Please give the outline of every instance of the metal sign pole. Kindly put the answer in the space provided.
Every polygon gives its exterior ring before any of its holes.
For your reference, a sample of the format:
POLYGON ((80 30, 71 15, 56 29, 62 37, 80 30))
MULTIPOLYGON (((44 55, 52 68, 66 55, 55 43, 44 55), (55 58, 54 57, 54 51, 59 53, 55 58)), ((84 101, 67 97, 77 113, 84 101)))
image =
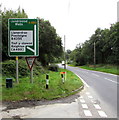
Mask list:
POLYGON ((30 73, 30 82, 33 83, 33 68, 32 66, 30 73))
POLYGON ((16 56, 16 82, 19 83, 18 76, 18 56, 16 56))

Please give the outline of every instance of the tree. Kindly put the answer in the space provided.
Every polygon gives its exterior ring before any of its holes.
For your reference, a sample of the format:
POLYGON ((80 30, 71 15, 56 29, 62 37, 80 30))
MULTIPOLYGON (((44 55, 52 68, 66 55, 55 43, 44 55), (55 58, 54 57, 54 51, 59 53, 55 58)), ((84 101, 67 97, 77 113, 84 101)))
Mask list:
MULTIPOLYGON (((59 58, 62 54, 63 50, 62 49, 62 45, 60 36, 58 36, 54 27, 52 26, 51 25, 49 21, 46 21, 42 19, 39 19, 39 52, 40 54, 38 58, 41 62, 44 65, 46 65, 50 62, 54 62, 52 61, 56 58, 59 58)), ((21 11, 20 6, 17 11, 3 9, 5 10, 2 13, 2 55, 3 60, 9 59, 8 54, 8 19, 11 18, 28 18, 27 14, 25 12, 23 8, 21 11)), ((12 59, 11 57, 10 59, 12 59)))
POLYGON ((84 56, 82 54, 82 45, 81 44, 77 44, 76 49, 72 51, 70 55, 70 59, 72 60, 74 65, 79 66, 80 65, 84 65, 85 63, 84 56))
POLYGON ((78 46, 80 47, 76 47, 75 50, 72 51, 71 56, 70 56, 72 60, 73 60, 76 65, 91 64, 93 64, 94 54, 94 43, 95 41, 96 55, 96 64, 118 64, 119 66, 119 53, 118 55, 119 51, 119 22, 116 23, 111 25, 110 29, 105 29, 103 30, 99 28, 96 29, 94 34, 91 35, 90 39, 85 41, 82 45, 82 47, 81 48, 79 44, 78 46))
POLYGON ((56 58, 62 57, 61 56, 63 52, 62 43, 61 44, 61 39, 57 34, 55 28, 52 26, 51 25, 49 21, 45 21, 44 19, 39 19, 39 47, 40 45, 39 50, 40 48, 39 53, 39 57, 38 57, 41 62, 43 66, 45 66, 49 63, 53 62, 55 59, 56 58))
POLYGON ((1 12, 2 16, 2 59, 5 60, 9 58, 8 55, 8 19, 11 18, 27 18, 28 17, 24 10, 25 9, 20 10, 20 6, 17 11, 9 10, 4 9, 4 10, 5 11, 1 12))

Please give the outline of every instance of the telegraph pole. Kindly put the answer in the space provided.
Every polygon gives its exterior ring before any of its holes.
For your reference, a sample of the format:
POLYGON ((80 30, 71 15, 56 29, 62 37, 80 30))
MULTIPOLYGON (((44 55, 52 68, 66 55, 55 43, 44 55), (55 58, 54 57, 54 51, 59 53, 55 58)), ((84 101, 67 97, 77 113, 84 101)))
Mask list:
POLYGON ((95 45, 95 41, 94 44, 94 67, 95 69, 96 61, 96 52, 95 45))
POLYGON ((66 62, 65 49, 65 34, 64 36, 64 69, 66 69, 66 62))
POLYGON ((117 22, 119 22, 119 0, 117 3, 117 22))

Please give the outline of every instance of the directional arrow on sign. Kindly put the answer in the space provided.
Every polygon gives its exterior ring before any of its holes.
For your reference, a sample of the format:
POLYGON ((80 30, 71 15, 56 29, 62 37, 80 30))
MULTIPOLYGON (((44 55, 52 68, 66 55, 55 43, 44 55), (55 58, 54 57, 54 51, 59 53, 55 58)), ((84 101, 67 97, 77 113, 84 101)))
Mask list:
POLYGON ((34 49, 31 48, 27 46, 27 50, 28 49, 33 52, 34 52, 34 55, 36 55, 36 25, 34 25, 34 49))

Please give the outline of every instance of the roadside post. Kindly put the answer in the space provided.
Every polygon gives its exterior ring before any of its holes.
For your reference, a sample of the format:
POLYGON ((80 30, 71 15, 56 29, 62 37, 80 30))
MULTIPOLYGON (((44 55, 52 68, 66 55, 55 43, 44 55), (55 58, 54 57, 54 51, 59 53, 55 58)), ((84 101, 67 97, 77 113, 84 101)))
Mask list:
POLYGON ((18 56, 16 56, 16 82, 19 83, 18 74, 19 76, 18 71, 18 56))
MULTIPOLYGON (((33 57, 35 57, 39 56, 39 20, 37 19, 33 19, 17 18, 10 18, 8 21, 8 55, 11 57, 16 57, 16 82, 19 83, 18 78, 18 57, 30 57, 34 59, 33 57)), ((33 65, 28 65, 32 67, 30 67, 31 75, 30 73, 31 83, 33 83, 33 65)))
POLYGON ((28 66, 30 70, 30 82, 33 83, 33 65, 35 61, 36 57, 26 57, 26 61, 28 66))
POLYGON ((33 66, 30 71, 30 82, 33 83, 33 66))
POLYGON ((60 72, 63 84, 64 84, 64 83, 66 79, 66 72, 60 72))
POLYGON ((50 75, 46 74, 46 89, 48 89, 49 85, 49 76, 50 75))

